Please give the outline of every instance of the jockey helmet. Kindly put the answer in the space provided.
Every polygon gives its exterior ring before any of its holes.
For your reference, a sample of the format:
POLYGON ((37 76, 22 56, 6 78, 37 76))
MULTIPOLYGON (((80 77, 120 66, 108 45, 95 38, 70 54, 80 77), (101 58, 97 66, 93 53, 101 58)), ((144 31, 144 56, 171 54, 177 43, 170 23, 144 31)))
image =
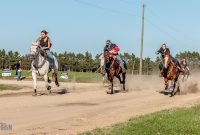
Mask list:
POLYGON ((111 44, 111 40, 107 40, 106 43, 106 45, 110 45, 111 44))

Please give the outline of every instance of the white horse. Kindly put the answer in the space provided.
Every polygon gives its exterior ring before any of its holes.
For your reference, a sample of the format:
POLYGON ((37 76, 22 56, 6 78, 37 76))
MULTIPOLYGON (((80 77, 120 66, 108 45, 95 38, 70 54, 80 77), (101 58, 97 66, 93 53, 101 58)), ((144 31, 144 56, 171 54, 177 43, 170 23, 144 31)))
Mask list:
MULTIPOLYGON (((45 85, 50 95, 51 91, 50 81, 48 75, 48 74, 50 70, 50 63, 48 59, 47 60, 47 55, 46 53, 39 44, 39 42, 33 42, 31 47, 30 50, 30 54, 29 54, 31 61, 32 59, 31 66, 32 72, 32 76, 34 83, 34 87, 33 96, 36 96, 37 94, 37 75, 42 76, 43 76, 45 81, 45 85)), ((55 79, 55 83, 58 87, 59 85, 57 77, 57 72, 55 69, 53 73, 52 72, 52 77, 56 78, 55 79)), ((56 58, 54 57, 56 67, 58 64, 56 58)))
POLYGON ((100 65, 99 70, 102 75, 103 79, 103 84, 106 82, 107 74, 105 70, 105 61, 104 54, 103 54, 99 57, 100 63, 100 65))
POLYGON ((182 72, 182 81, 184 81, 182 82, 187 81, 188 77, 189 79, 190 74, 190 70, 188 66, 185 67, 184 65, 181 65, 181 67, 184 72, 182 72))

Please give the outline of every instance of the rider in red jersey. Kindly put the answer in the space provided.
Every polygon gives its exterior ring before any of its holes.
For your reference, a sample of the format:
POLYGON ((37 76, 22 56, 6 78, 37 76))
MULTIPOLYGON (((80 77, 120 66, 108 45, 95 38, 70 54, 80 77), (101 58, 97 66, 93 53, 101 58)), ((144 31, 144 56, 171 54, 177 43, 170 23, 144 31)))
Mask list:
POLYGON ((115 60, 119 61, 120 67, 121 67, 123 72, 125 72, 124 62, 121 58, 118 53, 120 50, 120 49, 117 45, 113 43, 109 40, 106 41, 106 46, 104 48, 104 52, 109 51, 110 55, 110 57, 111 57, 115 60))

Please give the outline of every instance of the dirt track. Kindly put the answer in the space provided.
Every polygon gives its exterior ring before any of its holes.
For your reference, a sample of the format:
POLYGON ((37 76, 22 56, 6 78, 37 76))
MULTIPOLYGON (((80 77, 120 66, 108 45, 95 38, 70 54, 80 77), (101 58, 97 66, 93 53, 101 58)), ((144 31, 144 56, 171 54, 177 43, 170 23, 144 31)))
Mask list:
MULTIPOLYGON (((187 85, 183 84, 185 95, 176 96, 172 98, 168 96, 159 93, 158 91, 162 90, 163 86, 162 79, 155 76, 141 79, 135 77, 134 79, 128 81, 128 85, 129 93, 118 93, 111 95, 106 94, 106 88, 102 87, 102 84, 90 84, 62 83, 60 89, 65 88, 67 89, 69 93, 61 95, 57 94, 53 94, 52 96, 43 95, 35 97, 31 97, 32 87, 32 82, 28 81, 16 82, 17 81, 0 80, 0 83, 9 84, 19 84, 25 86, 24 90, 16 91, 6 91, 0 92, 0 123, 3 122, 8 124, 12 124, 13 131, 0 131, 0 134, 20 134, 28 135, 49 134, 53 135, 74 134, 99 127, 111 126, 112 124, 125 121, 132 117, 150 113, 161 110, 176 107, 186 107, 198 103, 200 100, 200 92, 198 92, 200 82, 197 77, 193 77, 188 81, 187 85)), ((38 85, 40 90, 44 90, 43 82, 39 82, 38 85)), ((54 90, 58 89, 54 86, 54 90)))

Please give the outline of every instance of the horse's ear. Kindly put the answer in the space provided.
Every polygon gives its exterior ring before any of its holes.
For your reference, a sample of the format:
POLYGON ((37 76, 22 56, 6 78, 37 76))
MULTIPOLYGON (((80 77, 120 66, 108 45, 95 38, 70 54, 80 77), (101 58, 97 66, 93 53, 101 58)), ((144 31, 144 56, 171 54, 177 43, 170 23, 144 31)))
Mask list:
POLYGON ((38 46, 39 44, 39 42, 35 41, 33 41, 32 44, 34 46, 38 46))

